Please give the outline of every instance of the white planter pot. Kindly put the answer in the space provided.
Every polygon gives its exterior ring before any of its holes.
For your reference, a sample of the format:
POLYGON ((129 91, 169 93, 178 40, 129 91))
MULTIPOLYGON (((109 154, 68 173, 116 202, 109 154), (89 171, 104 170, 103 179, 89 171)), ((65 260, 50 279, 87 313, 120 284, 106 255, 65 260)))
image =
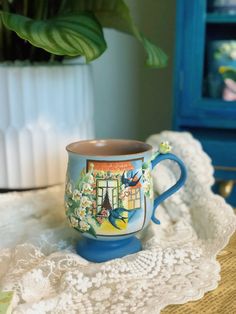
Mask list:
POLYGON ((22 189, 48 186, 64 182, 65 178, 67 155, 65 151, 66 143, 80 139, 94 138, 92 78, 90 66, 80 64, 30 65, 20 63, 0 66, 0 189, 22 189))

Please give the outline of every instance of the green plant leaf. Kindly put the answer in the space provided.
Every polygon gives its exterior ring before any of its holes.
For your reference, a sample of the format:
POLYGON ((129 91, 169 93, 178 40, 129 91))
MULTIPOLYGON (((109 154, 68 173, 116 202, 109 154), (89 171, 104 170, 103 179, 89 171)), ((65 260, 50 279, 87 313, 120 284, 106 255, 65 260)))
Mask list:
POLYGON ((145 50, 147 55, 146 64, 151 67, 157 68, 161 68, 167 66, 168 57, 162 50, 149 40, 141 33, 140 33, 133 20, 131 16, 129 8, 123 0, 69 0, 72 12, 74 10, 78 10, 82 11, 86 10, 91 11, 95 14, 100 23, 105 27, 112 28, 123 32, 128 33, 134 36, 140 41, 143 46, 145 50))
POLYGON ((138 36, 145 49, 147 54, 146 65, 150 67, 162 68, 166 66, 168 61, 168 57, 167 56, 162 49, 157 46, 147 39, 144 35, 140 34, 138 36))
POLYGON ((236 69, 235 69, 231 67, 221 66, 223 67, 220 67, 219 71, 221 74, 224 80, 226 79, 230 79, 234 81, 235 83, 236 81, 236 69))
POLYGON ((101 26, 94 15, 90 13, 73 13, 46 20, 34 20, 23 16, 5 12, 1 12, 2 21, 7 28, 17 33, 17 35, 23 39, 28 41, 33 45, 56 55, 76 56, 81 55, 85 57, 88 62, 99 57, 106 49, 106 44, 101 26))
POLYGON ((97 237, 96 232, 92 225, 90 224, 89 223, 90 227, 88 231, 85 231, 90 234, 96 238, 97 237))

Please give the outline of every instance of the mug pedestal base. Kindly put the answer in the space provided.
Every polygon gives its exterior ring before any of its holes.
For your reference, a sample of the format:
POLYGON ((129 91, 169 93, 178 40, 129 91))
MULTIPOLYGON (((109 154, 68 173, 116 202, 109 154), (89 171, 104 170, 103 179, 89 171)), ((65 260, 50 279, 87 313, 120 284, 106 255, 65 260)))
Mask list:
POLYGON ((126 239, 107 241, 94 240, 89 238, 83 238, 77 243, 76 250, 78 254, 87 260, 93 262, 103 262, 117 258, 120 258, 127 255, 135 253, 141 250, 141 241, 134 236, 126 239))

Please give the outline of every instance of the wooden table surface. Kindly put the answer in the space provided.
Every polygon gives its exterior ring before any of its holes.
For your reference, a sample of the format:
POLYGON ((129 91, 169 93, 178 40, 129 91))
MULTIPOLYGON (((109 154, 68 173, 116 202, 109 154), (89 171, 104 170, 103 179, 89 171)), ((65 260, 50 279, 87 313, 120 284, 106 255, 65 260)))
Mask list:
POLYGON ((181 305, 172 305, 165 308, 160 314, 197 314, 201 313, 214 314, 236 314, 236 233, 232 236, 228 245, 219 254, 217 258, 221 265, 221 280, 219 284, 218 288, 205 294, 203 298, 198 301, 191 302, 181 305))

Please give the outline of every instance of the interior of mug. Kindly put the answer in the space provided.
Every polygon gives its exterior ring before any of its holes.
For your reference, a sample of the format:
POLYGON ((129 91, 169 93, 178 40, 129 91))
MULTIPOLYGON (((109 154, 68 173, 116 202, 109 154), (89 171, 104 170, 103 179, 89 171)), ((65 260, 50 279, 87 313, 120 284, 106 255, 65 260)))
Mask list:
POLYGON ((122 155, 126 155, 142 153, 153 149, 149 144, 139 141, 134 140, 108 139, 100 140, 88 140, 75 142, 70 144, 66 147, 67 151, 81 155, 88 155, 107 156, 122 155))

